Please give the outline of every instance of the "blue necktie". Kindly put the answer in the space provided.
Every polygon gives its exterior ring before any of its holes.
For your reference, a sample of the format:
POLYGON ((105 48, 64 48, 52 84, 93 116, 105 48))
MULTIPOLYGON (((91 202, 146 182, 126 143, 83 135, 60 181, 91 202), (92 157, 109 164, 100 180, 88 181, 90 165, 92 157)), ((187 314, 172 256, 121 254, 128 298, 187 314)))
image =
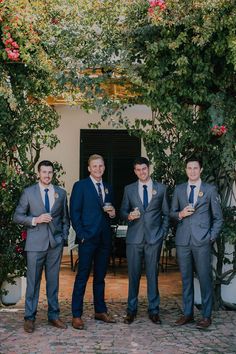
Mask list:
POLYGON ((147 208, 148 204, 148 198, 147 185, 143 185, 143 204, 144 210, 147 208))
POLYGON ((45 208, 48 214, 50 211, 50 206, 48 193, 49 189, 45 188, 47 189, 44 189, 45 193, 45 208))
POLYGON ((98 188, 98 193, 101 205, 103 205, 103 197, 101 187, 101 183, 96 183, 96 184, 98 188))
POLYGON ((190 204, 194 204, 194 188, 197 186, 193 185, 190 185, 190 190, 191 188, 189 196, 189 202, 190 204))

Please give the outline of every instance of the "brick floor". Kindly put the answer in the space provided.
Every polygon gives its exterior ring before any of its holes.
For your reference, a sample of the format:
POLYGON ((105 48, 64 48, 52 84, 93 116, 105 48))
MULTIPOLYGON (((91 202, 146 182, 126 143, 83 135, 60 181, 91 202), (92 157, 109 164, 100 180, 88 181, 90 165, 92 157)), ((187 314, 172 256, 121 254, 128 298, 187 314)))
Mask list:
MULTIPOLYGON (((167 273, 161 273, 159 278, 161 298, 161 310, 160 315, 163 321, 161 325, 154 325, 147 317, 146 288, 145 277, 141 278, 139 311, 135 322, 130 325, 123 324, 123 318, 126 308, 127 284, 126 267, 120 268, 114 276, 112 268, 108 274, 106 283, 107 287, 106 296, 109 310, 117 320, 116 324, 107 324, 94 320, 90 278, 85 297, 84 319, 86 324, 86 331, 77 331, 71 327, 71 294, 75 273, 71 272, 67 264, 62 265, 60 292, 61 316, 68 324, 68 330, 57 329, 47 324, 47 307, 45 295, 45 285, 43 281, 41 292, 35 331, 32 335, 24 332, 23 327, 24 301, 20 301, 17 305, 8 307, 0 307, 0 354, 40 354, 63 353, 110 354, 175 354, 179 353, 208 354, 222 353, 227 354, 236 353, 236 311, 221 311, 213 313, 213 325, 207 330, 203 331, 196 329, 194 323, 181 327, 175 327, 174 322, 181 313, 181 283, 179 273, 170 269, 167 273)), ((200 317, 200 312, 196 308, 195 315, 196 320, 200 317)))

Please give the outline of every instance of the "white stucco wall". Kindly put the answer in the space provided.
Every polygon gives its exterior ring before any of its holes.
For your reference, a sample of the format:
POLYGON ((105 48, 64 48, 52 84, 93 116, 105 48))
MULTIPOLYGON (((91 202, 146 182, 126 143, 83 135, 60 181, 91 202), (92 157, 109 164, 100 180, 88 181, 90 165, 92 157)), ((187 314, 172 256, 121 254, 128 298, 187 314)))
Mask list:
MULTIPOLYGON (((96 112, 89 114, 80 109, 78 106, 74 107, 63 105, 59 105, 55 107, 61 118, 60 127, 54 131, 60 140, 60 145, 59 143, 54 150, 43 149, 41 155, 41 160, 46 159, 61 162, 66 173, 64 177, 65 184, 65 188, 69 194, 70 193, 74 182, 78 179, 79 175, 80 139, 80 129, 88 129, 88 123, 95 123, 99 121, 100 115, 96 112)), ((131 120, 137 118, 150 119, 151 115, 150 109, 145 106, 137 105, 128 109, 127 110, 126 114, 131 120)), ((103 129, 113 129, 113 127, 106 122, 102 122, 101 127, 103 129)), ((142 155, 146 155, 144 147, 142 147, 142 155)))

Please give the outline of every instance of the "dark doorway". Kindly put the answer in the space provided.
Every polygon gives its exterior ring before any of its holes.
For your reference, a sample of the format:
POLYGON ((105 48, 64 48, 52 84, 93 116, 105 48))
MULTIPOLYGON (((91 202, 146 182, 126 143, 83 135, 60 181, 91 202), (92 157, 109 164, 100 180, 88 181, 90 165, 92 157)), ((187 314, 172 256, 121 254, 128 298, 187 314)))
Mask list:
POLYGON ((115 206, 118 212, 119 213, 120 206, 123 194, 124 186, 135 181, 136 179, 133 170, 132 164, 135 157, 140 156, 141 152, 141 140, 135 136, 130 136, 126 130, 101 130, 81 129, 80 134, 80 179, 84 178, 88 176, 87 162, 90 155, 93 154, 99 154, 103 156, 105 161, 106 167, 104 179, 112 185, 114 190, 115 206))

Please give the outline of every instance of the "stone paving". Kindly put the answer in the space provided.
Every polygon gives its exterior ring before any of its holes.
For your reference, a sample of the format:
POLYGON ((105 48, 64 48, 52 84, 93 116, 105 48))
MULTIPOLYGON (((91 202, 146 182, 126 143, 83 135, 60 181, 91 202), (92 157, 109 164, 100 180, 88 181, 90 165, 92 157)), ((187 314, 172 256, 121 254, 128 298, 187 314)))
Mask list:
MULTIPOLYGON (((60 330, 47 324, 47 306, 45 301, 40 301, 35 332, 31 334, 25 333, 23 329, 23 319, 24 307, 22 302, 18 305, 7 307, 0 307, 0 354, 50 354, 56 353, 117 354, 175 354, 179 353, 196 354, 214 354, 219 353, 229 354, 236 353, 236 311, 222 311, 213 313, 213 325, 205 331, 196 329, 194 323, 180 327, 175 327, 174 322, 181 313, 181 301, 180 297, 167 297, 162 298, 160 315, 162 319, 162 325, 155 325, 149 320, 146 311, 146 303, 145 298, 141 299, 137 318, 133 324, 127 325, 123 323, 123 317, 125 313, 126 301, 108 302, 109 310, 117 320, 117 324, 107 324, 93 319, 93 307, 91 302, 86 302, 83 319, 86 323, 86 330, 80 331, 76 330, 71 327, 70 299, 64 299, 61 303, 61 316, 68 324, 68 330, 60 330)), ((200 318, 200 313, 196 308, 195 315, 196 319, 200 318)))

